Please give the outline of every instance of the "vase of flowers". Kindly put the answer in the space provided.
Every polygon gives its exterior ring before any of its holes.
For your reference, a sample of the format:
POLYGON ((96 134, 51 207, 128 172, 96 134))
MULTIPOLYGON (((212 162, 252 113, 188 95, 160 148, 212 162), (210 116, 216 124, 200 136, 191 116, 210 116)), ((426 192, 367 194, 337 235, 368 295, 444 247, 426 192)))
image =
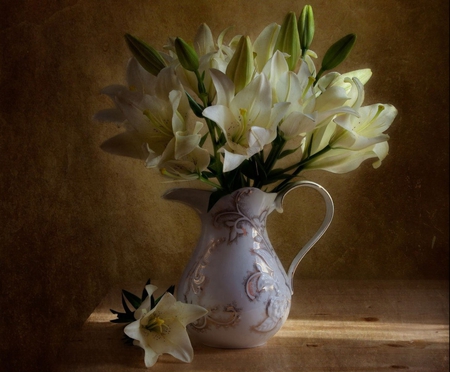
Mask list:
POLYGON ((277 331, 287 316, 292 288, 291 281, 296 265, 332 221, 333 206, 331 198, 322 187, 309 181, 298 181, 307 170, 323 170, 335 173, 351 172, 367 159, 374 159, 373 168, 378 168, 388 153, 388 136, 386 132, 398 112, 392 105, 380 103, 365 105, 364 87, 372 75, 371 69, 361 69, 342 74, 333 70, 348 56, 356 41, 355 34, 346 35, 329 47, 317 69, 315 61, 318 57, 310 48, 315 33, 312 6, 306 5, 298 18, 293 11, 287 15, 281 24, 273 23, 264 28, 254 40, 244 34, 228 38, 228 28, 215 39, 206 23, 200 26, 190 45, 181 38, 170 38, 163 51, 158 51, 137 37, 126 33, 125 40, 133 56, 127 65, 127 85, 112 85, 102 90, 113 100, 115 107, 99 111, 94 118, 101 121, 120 123, 126 130, 103 143, 102 148, 111 153, 142 159, 148 168, 157 168, 164 176, 177 180, 197 180, 207 185, 209 190, 171 190, 164 197, 189 204, 197 210, 203 222, 203 234, 178 288, 178 299, 201 305, 209 310, 208 315, 190 327, 200 337, 218 328, 222 343, 211 338, 203 342, 214 346, 243 347, 260 345, 277 331), (282 210, 282 200, 289 191, 300 186, 314 187, 326 199, 327 214, 320 230, 300 252, 288 272, 284 272, 265 232, 265 217, 274 209, 282 210), (225 330, 238 328, 239 323, 259 336, 250 341, 239 340, 235 333, 226 334, 225 330), (245 317, 252 312, 258 303, 262 310, 250 320, 245 317), (245 304, 230 294, 237 286, 245 304), (225 288, 223 295, 209 296, 219 288, 225 288), (212 272, 219 272, 217 282, 212 272), (226 302, 218 302, 218 296, 226 302))

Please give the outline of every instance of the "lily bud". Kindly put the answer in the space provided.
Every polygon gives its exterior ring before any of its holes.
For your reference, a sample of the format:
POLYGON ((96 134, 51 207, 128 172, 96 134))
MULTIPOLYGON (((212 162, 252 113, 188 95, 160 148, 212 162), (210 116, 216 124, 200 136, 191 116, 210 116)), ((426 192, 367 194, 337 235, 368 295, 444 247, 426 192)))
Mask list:
POLYGON ((299 17, 298 22, 298 29, 300 41, 302 52, 302 57, 310 47, 313 39, 315 30, 314 19, 313 11, 311 5, 305 5, 299 17))
POLYGON ((286 16, 281 27, 275 46, 275 50, 278 50, 289 55, 290 57, 286 59, 290 70, 293 71, 296 67, 301 53, 300 48, 300 44, 298 28, 295 13, 291 12, 286 15, 286 16))
POLYGON ((255 67, 254 65, 253 52, 253 48, 249 36, 242 36, 239 41, 234 54, 227 67, 226 71, 226 75, 234 82, 235 86, 235 94, 241 90, 247 85, 249 84, 252 79, 255 67))
POLYGON ((186 70, 194 72, 198 70, 199 66, 199 58, 194 48, 188 44, 181 38, 177 37, 174 44, 176 53, 179 61, 183 68, 187 69, 186 70))
POLYGON ((147 44, 143 41, 129 34, 125 34, 125 39, 128 47, 131 52, 136 59, 143 68, 153 75, 157 75, 166 65, 164 60, 158 52, 153 48, 147 44))
POLYGON ((344 61, 349 54, 353 47, 356 41, 356 34, 350 34, 343 37, 330 47, 324 56, 321 69, 322 71, 330 70, 334 68, 344 61))

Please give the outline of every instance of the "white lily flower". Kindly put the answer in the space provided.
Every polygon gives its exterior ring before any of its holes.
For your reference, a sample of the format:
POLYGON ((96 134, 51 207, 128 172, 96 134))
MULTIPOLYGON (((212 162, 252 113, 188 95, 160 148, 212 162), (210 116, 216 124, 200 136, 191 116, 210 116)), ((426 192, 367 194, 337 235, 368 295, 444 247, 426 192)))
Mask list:
MULTIPOLYGON (((263 73, 267 76, 272 87, 272 92, 273 102, 289 102, 289 106, 284 117, 279 124, 279 128, 284 139, 289 140, 299 136, 305 136, 310 133, 317 127, 318 129, 330 123, 335 116, 346 113, 356 115, 356 111, 352 108, 347 107, 346 102, 350 99, 345 89, 339 86, 333 86, 323 92, 323 94, 316 98, 313 89, 312 84, 314 80, 312 76, 308 64, 303 61, 297 73, 290 71, 283 53, 276 51, 263 69, 263 73)), ((328 129, 324 128, 321 132, 328 133, 328 129)), ((316 145, 316 141, 312 145, 315 151, 316 145)))
POLYGON ((272 100, 274 104, 283 102, 288 104, 284 117, 279 124, 279 128, 284 139, 289 140, 312 131, 316 125, 317 113, 310 113, 306 114, 314 104, 312 92, 311 87, 310 73, 306 63, 302 63, 298 74, 290 71, 284 54, 277 50, 262 71, 267 77, 272 88, 272 100))
POLYGON ((347 73, 341 74, 337 72, 331 72, 321 77, 317 83, 315 88, 316 92, 324 91, 330 86, 340 86, 344 88, 347 92, 351 89, 352 85, 347 79, 349 78, 351 79, 356 78, 364 85, 368 82, 372 75, 372 70, 367 68, 365 69, 355 70, 347 73))
MULTIPOLYGON (((126 99, 136 102, 142 100, 144 94, 151 94, 154 90, 154 86, 156 82, 156 78, 145 70, 137 61, 134 57, 128 61, 126 75, 127 85, 111 85, 102 89, 101 93, 108 95, 115 102, 117 96, 123 96, 128 98, 126 99)), ((103 122, 112 122, 124 125, 127 119, 127 118, 116 102, 116 108, 105 109, 98 112, 94 115, 94 119, 103 122)))
POLYGON ((238 167, 242 162, 263 149, 265 145, 271 143, 276 136, 276 127, 287 109, 288 103, 280 103, 272 107, 272 92, 266 76, 262 74, 258 76, 248 85, 234 96, 234 85, 226 75, 216 70, 212 70, 211 74, 217 91, 217 104, 206 108, 203 112, 204 116, 216 122, 226 136, 227 144, 223 149, 224 155, 224 172, 230 171, 238 167))
POLYGON ((358 110, 360 117, 356 117, 351 115, 343 115, 338 117, 334 120, 343 130, 338 132, 331 140, 329 145, 333 148, 340 148, 352 150, 361 150, 377 143, 383 142, 388 140, 389 136, 383 132, 389 128, 397 114, 396 108, 392 105, 375 104, 363 107, 358 110))
POLYGON ((372 71, 369 69, 361 69, 342 74, 335 72, 329 73, 320 78, 315 88, 316 95, 319 95, 331 87, 339 87, 345 90, 346 94, 348 95, 348 99, 344 104, 357 110, 361 105, 361 104, 364 99, 364 86, 372 76, 372 71))
POLYGON ((333 137, 338 133, 342 132, 337 125, 334 119, 338 114, 344 117, 360 117, 359 110, 364 99, 364 85, 356 78, 351 79, 347 76, 343 82, 351 87, 347 89, 341 86, 331 86, 325 90, 318 101, 326 102, 328 99, 341 106, 336 108, 326 105, 321 108, 330 108, 330 110, 321 112, 317 121, 320 123, 311 136, 311 140, 309 154, 314 154, 320 151, 328 145, 333 137), (331 94, 336 94, 336 97, 330 98, 331 94))
POLYGON ((189 109, 189 104, 184 91, 172 91, 169 95, 170 103, 171 101, 173 114, 172 121, 172 131, 176 140, 174 158, 178 159, 190 153, 199 143, 201 139, 201 135, 199 133, 204 124, 198 121, 189 120, 188 116, 190 112, 189 109))
MULTIPOLYGON (((285 55, 281 51, 276 51, 273 55, 267 62, 262 70, 262 72, 267 78, 272 89, 272 99, 274 103, 283 101, 286 102, 291 102, 289 99, 289 95, 293 95, 297 97, 302 95, 303 92, 299 93, 298 90, 302 88, 292 83, 291 79, 286 79, 288 75, 289 71, 289 67, 287 63, 285 55), (279 83, 283 76, 287 81, 283 81, 280 85, 279 83), (280 94, 278 94, 278 89, 280 90, 280 94), (284 86, 289 83, 288 87, 284 86)), ((292 75, 296 75, 293 72, 292 75)))
POLYGON ((189 180, 198 179, 200 173, 208 167, 210 160, 210 155, 208 150, 201 148, 197 146, 189 153, 177 158, 175 155, 176 151, 176 137, 169 144, 159 160, 158 167, 163 175, 173 178, 189 180))
MULTIPOLYGON (((204 72, 204 85, 208 94, 208 101, 213 102, 215 95, 215 89, 209 71, 214 68, 224 72, 233 54, 233 50, 229 47, 223 44, 223 39, 227 30, 222 31, 215 44, 212 33, 208 25, 204 23, 198 29, 193 42, 193 46, 199 58, 199 72, 201 76, 204 72)), ((197 77, 194 72, 185 70, 179 62, 175 52, 174 43, 174 39, 169 39, 169 44, 164 47, 171 51, 172 60, 171 64, 175 69, 178 77, 183 85, 189 92, 199 96, 197 77)))
POLYGON ((314 130, 316 123, 316 119, 317 115, 313 114, 311 115, 307 115, 300 112, 292 112, 287 118, 283 120, 279 126, 282 135, 285 140, 290 140, 296 138, 300 136, 304 137, 308 133, 314 130))
POLYGON ((146 300, 136 312, 134 315, 140 317, 135 322, 131 323, 125 327, 124 331, 126 335, 135 340, 135 344, 145 350, 145 363, 146 367, 151 367, 156 363, 159 356, 163 354, 169 354, 180 360, 188 363, 192 361, 193 357, 193 349, 185 327, 206 314, 208 310, 196 305, 186 304, 178 301, 169 293, 164 294, 156 306, 150 310, 149 298, 157 288, 152 285, 147 285, 146 289, 149 294, 146 300))
POLYGON ((329 150, 307 162, 304 167, 304 170, 323 170, 335 173, 346 173, 354 170, 360 166, 362 162, 368 159, 374 158, 378 159, 373 164, 373 168, 378 168, 381 164, 382 160, 388 155, 389 146, 386 140, 384 141, 360 150, 354 151, 350 151, 347 149, 338 148, 329 150))
MULTIPOLYGON (((131 59, 128 65, 127 77, 129 86, 113 85, 103 89, 102 93, 108 95, 116 105, 116 109, 103 110, 94 117, 99 120, 114 119, 123 123, 126 131, 106 141, 102 146, 104 150, 117 154, 144 159, 148 158, 146 163, 150 164, 154 158, 160 155, 169 141, 174 137, 172 126, 173 110, 168 94, 173 90, 184 90, 171 68, 164 68, 156 77, 150 77, 148 73, 139 66, 135 60, 131 59)), ((183 105, 179 105, 184 114, 189 110, 189 105, 186 101, 183 105)))
MULTIPOLYGON (((390 105, 375 104, 369 106, 361 107, 358 111, 360 115, 359 117, 352 115, 343 115, 334 119, 334 126, 328 126, 333 129, 333 133, 322 136, 329 139, 329 143, 330 149, 322 154, 315 157, 305 165, 305 169, 321 169, 336 173, 343 173, 351 171, 355 169, 365 160, 371 158, 379 158, 373 165, 375 169, 381 165, 381 161, 387 156, 389 147, 387 141, 390 137, 383 132, 388 129, 398 113, 394 106, 390 105)), ((360 102, 356 100, 356 106, 360 102)))

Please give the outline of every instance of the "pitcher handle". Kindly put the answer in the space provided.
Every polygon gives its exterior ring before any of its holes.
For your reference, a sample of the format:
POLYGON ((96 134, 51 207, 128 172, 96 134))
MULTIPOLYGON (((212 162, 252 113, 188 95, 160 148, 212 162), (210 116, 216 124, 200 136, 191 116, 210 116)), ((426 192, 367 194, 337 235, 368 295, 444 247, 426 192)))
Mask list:
POLYGON ((281 213, 283 212, 283 201, 286 195, 293 190, 300 187, 309 187, 314 189, 320 193, 325 201, 326 209, 325 217, 319 229, 315 234, 298 253, 295 257, 290 266, 287 274, 291 282, 291 289, 293 293, 293 282, 294 274, 298 265, 300 262, 308 252, 323 235, 330 225, 334 214, 334 204, 332 198, 325 188, 318 184, 310 181, 298 181, 288 188, 280 192, 277 196, 275 202, 276 210, 281 213))

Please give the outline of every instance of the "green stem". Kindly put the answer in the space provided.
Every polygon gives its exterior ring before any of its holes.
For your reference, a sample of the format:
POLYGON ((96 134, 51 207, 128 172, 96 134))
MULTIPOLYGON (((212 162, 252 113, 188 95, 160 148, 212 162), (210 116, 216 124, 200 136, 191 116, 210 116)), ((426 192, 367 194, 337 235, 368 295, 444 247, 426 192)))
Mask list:
POLYGON ((199 180, 211 186, 220 190, 224 189, 223 188, 222 186, 211 181, 207 178, 206 178, 201 175, 199 175, 199 180))
MULTIPOLYGON (((222 133, 219 133, 220 128, 218 128, 217 124, 213 121, 207 118, 204 118, 206 122, 211 139, 213 147, 214 157, 216 161, 220 161, 218 152, 220 145, 219 141, 222 133)), ((209 101, 207 92, 202 78, 198 70, 194 71, 196 76, 198 84, 199 95, 202 102, 204 108, 211 106, 211 104, 209 101)), ((220 187, 222 190, 226 183, 222 172, 215 172, 215 175, 220 184, 220 187)))
MULTIPOLYGON (((287 141, 278 133, 277 137, 274 141, 270 152, 266 160, 263 165, 267 176, 274 166, 285 145, 287 141)), ((255 187, 261 188, 265 183, 267 181, 267 177, 264 177, 264 179, 260 178, 259 180, 255 182, 255 187)))
MULTIPOLYGON (((330 146, 328 144, 325 148, 318 152, 310 156, 304 160, 299 163, 298 163, 297 167, 291 175, 272 190, 271 192, 279 192, 285 186, 304 169, 305 166, 315 158, 320 155, 321 155, 329 150, 330 150, 330 146)), ((289 169, 287 168, 283 171, 288 171, 289 169)), ((288 168, 292 168, 292 166, 288 168)))
POLYGON ((282 137, 278 134, 280 136, 278 141, 273 146, 265 163, 265 166, 267 173, 271 171, 283 149, 287 141, 282 137))

